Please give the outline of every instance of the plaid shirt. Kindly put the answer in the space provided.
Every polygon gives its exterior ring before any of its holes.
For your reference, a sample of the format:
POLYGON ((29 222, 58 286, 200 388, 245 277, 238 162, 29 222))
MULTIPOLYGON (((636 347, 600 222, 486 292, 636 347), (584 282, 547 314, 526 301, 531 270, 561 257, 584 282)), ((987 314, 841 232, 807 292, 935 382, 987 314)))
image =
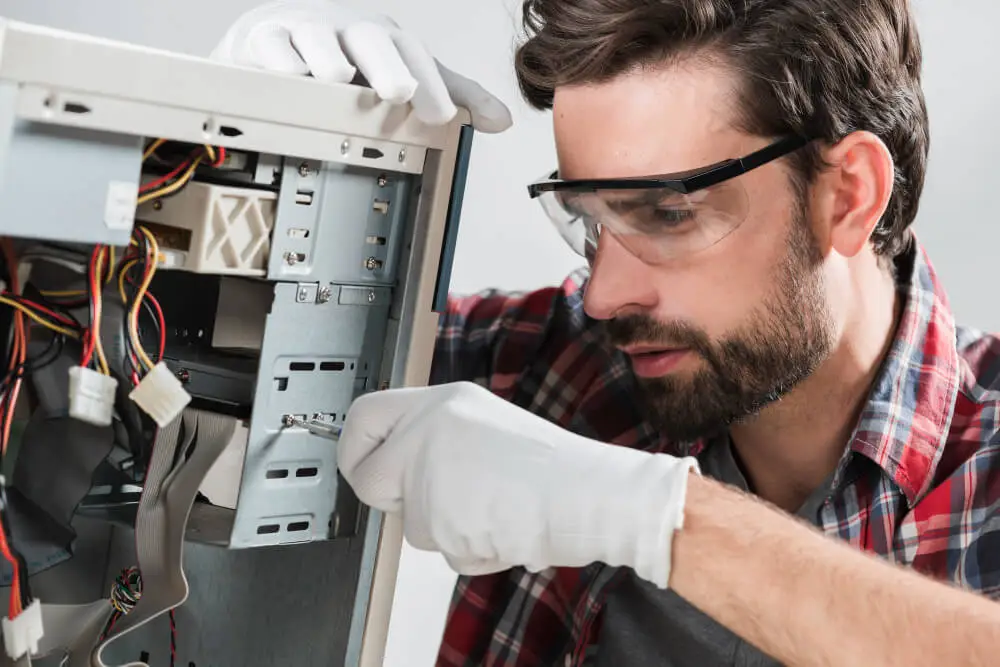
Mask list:
MULTIPOLYGON (((820 510, 819 527, 856 547, 998 599, 1000 591, 1000 338, 957 326, 923 248, 916 247, 899 260, 899 285, 906 302, 893 344, 833 480, 831 494, 820 510)), ((697 455, 708 443, 700 442, 679 452, 644 420, 627 360, 599 344, 592 321, 583 314, 583 289, 588 275, 581 270, 559 287, 522 294, 485 293, 451 300, 439 331, 432 383, 473 380, 502 397, 573 432, 608 443, 650 451, 697 455)), ((437 663, 441 667, 542 667, 580 665, 599 640, 602 602, 621 570, 598 564, 582 569, 551 569, 534 575, 520 568, 499 574, 459 579, 437 663)))

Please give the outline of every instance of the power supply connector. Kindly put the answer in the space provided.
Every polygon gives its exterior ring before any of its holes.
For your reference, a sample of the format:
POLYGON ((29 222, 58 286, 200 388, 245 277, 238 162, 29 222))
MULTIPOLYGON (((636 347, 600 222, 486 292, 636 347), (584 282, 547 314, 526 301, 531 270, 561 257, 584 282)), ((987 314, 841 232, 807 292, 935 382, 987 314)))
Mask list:
POLYGON ((191 396, 166 365, 161 361, 143 378, 130 394, 130 398, 162 428, 166 426, 176 418, 191 401, 191 396))
POLYGON ((20 660, 25 654, 32 655, 38 653, 40 640, 43 635, 43 628, 41 604, 36 598, 32 603, 13 619, 5 617, 2 620, 2 632, 5 650, 8 656, 15 661, 20 660))
POLYGON ((105 375, 84 366, 74 366, 69 369, 69 413, 74 418, 98 426, 107 426, 111 424, 118 381, 113 377, 105 375))

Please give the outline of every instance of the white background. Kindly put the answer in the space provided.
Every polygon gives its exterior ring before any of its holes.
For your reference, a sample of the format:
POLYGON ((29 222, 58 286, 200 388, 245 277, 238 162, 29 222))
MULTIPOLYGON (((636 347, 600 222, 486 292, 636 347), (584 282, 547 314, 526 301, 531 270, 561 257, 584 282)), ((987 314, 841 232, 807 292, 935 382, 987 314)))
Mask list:
MULTIPOLYGON (((518 27, 519 0, 367 0, 363 6, 383 11, 420 36, 443 62, 479 81, 512 106, 515 128, 500 136, 477 135, 475 143, 452 282, 453 291, 467 292, 487 287, 528 289, 558 282, 578 264, 525 195, 525 185, 554 165, 549 116, 529 110, 519 98, 510 63, 518 27)), ((997 210, 1000 191, 1000 134, 996 120, 1000 107, 1000 86, 991 68, 996 44, 995 26, 1000 24, 1000 4, 994 0, 915 0, 925 51, 925 84, 932 129, 930 169, 917 229, 946 285, 959 321, 988 329, 1000 330, 994 263, 1000 238, 997 210)), ((0 0, 0 15, 200 55, 207 54, 228 25, 241 12, 257 4, 252 0, 0 0)), ((454 579, 440 558, 406 549, 402 562, 385 665, 392 667, 432 665, 454 579)))

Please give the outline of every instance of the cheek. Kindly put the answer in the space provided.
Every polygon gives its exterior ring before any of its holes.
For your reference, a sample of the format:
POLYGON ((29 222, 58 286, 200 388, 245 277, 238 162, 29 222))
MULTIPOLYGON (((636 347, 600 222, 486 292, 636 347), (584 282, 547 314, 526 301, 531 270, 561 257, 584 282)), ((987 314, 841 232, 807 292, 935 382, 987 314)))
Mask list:
POLYGON ((786 243, 787 230, 777 213, 770 219, 751 218, 719 243, 681 263, 663 267, 658 278, 660 285, 656 317, 662 321, 679 320, 694 325, 716 340, 744 326, 748 320, 774 292, 779 271, 783 270, 788 250, 786 243))

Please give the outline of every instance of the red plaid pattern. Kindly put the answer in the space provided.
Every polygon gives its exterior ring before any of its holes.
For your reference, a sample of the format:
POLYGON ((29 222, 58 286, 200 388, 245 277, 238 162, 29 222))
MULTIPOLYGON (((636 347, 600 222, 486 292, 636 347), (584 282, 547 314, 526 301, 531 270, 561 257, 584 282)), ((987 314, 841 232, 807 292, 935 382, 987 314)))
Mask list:
MULTIPOLYGON (((872 389, 852 439, 835 474, 830 497, 819 511, 821 529, 858 547, 932 576, 1000 599, 1000 338, 957 326, 925 251, 917 245, 897 262, 905 307, 895 340, 872 389)), ((665 440, 644 420, 627 360, 601 345, 593 324, 584 314, 582 298, 587 276, 583 271, 569 277, 561 287, 514 295, 491 291, 464 298, 452 298, 440 326, 432 383, 473 380, 519 406, 588 438, 649 451, 696 454, 708 443, 699 443, 683 452, 665 440)), ((579 664, 598 640, 602 600, 620 572, 601 564, 582 569, 554 569, 535 574, 520 570, 459 580, 437 663, 441 667, 546 667, 579 664)))

